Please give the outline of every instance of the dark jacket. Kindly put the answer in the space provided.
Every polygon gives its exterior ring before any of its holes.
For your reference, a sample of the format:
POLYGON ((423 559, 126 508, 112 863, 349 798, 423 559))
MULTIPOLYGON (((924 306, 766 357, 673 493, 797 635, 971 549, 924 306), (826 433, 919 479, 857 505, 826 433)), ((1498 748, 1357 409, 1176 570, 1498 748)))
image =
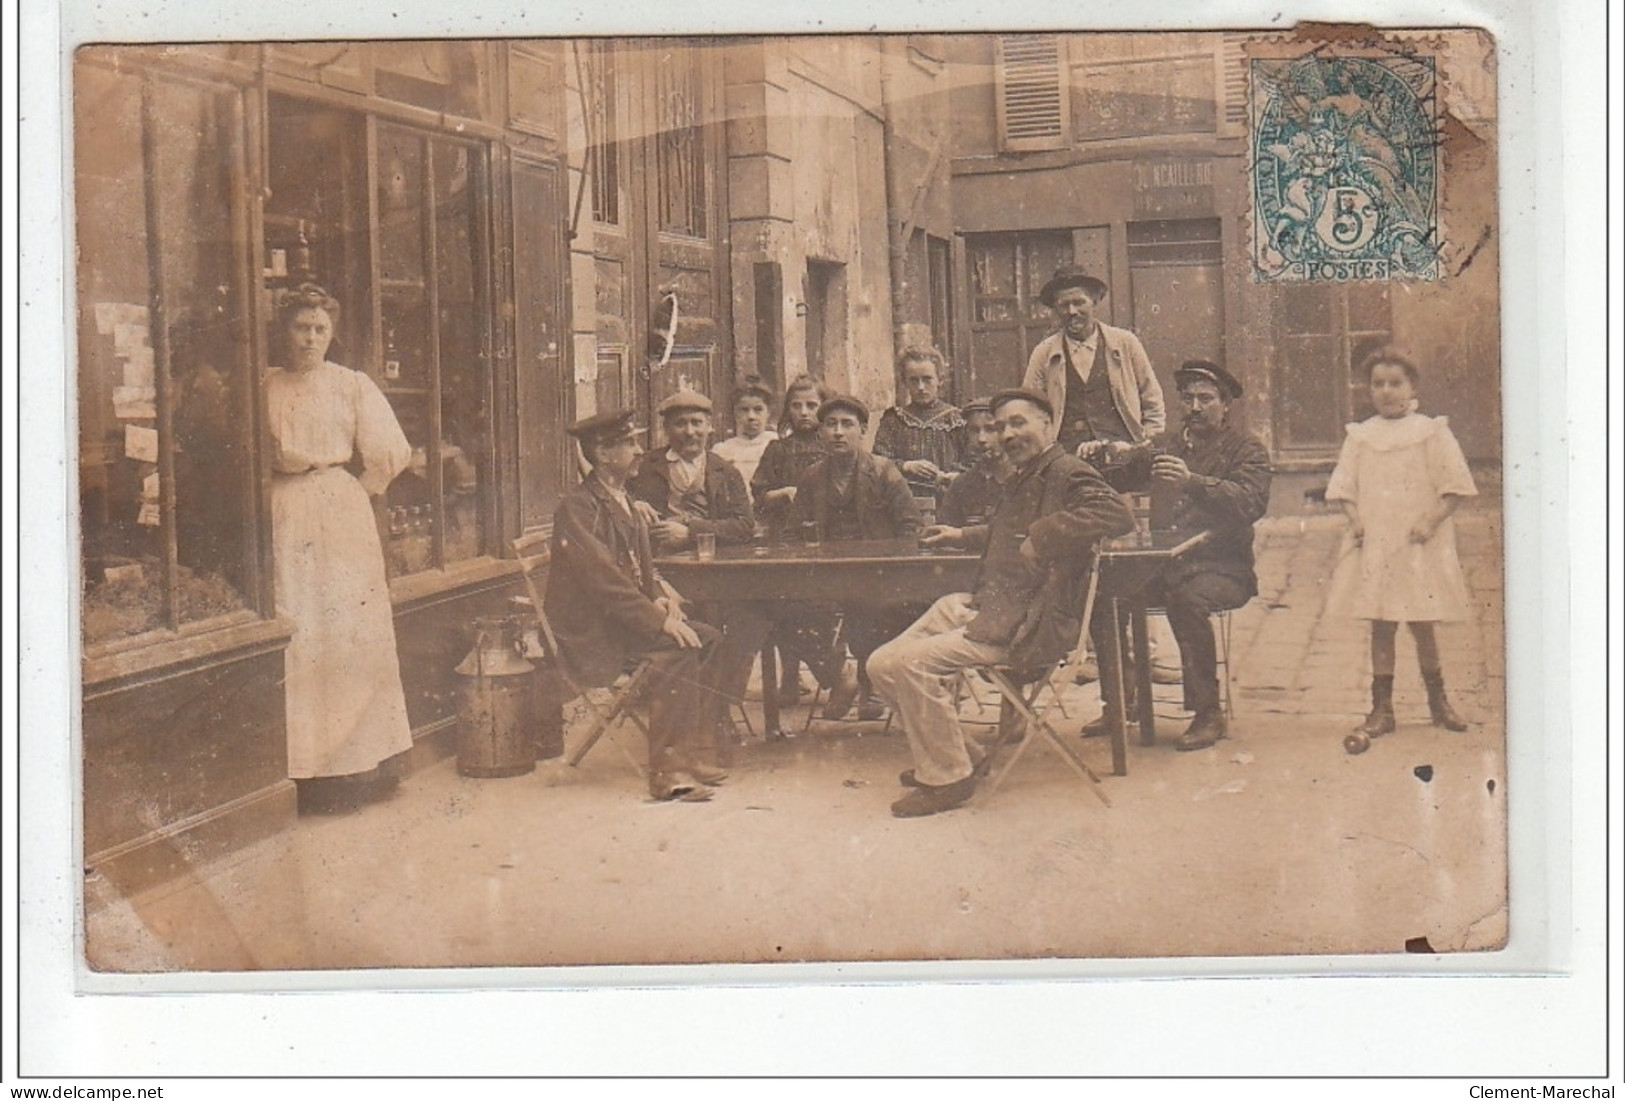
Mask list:
POLYGON ((629 483, 627 488, 632 497, 645 501, 663 518, 680 518, 695 534, 710 532, 715 534, 720 545, 750 543, 754 534, 754 517, 751 501, 742 476, 727 460, 709 452, 705 458, 703 515, 696 510, 693 503, 673 499, 670 477, 671 462, 664 451, 643 456, 638 474, 629 483))
POLYGON ((751 483, 751 489, 758 513, 768 524, 777 538, 787 538, 792 535, 797 522, 796 511, 792 504, 781 502, 768 503, 763 499, 769 491, 797 485, 804 474, 823 459, 825 452, 817 429, 799 434, 793 433, 771 441, 764 450, 751 483))
POLYGON ((991 516, 1005 488, 994 476, 994 464, 990 461, 979 461, 952 482, 943 495, 937 514, 937 522, 951 526, 962 527, 977 517, 984 524, 991 516))
POLYGON ((586 686, 612 684, 630 657, 659 644, 666 615, 653 601, 663 593, 652 561, 648 525, 634 514, 629 516, 609 494, 595 474, 591 473, 565 496, 556 510, 551 544, 552 556, 544 599, 545 610, 555 632, 567 673, 586 686))
POLYGON ((1008 647, 1010 664, 1029 670, 1038 670, 1061 659, 1081 638, 1083 606, 1093 550, 1098 540, 1133 530, 1133 514, 1127 502, 1107 485, 1093 467, 1053 444, 1010 477, 988 524, 965 529, 966 546, 983 551, 972 598, 977 613, 964 632, 969 640, 1008 647), (1039 561, 1031 564, 1020 554, 1023 542, 1029 542, 1039 561))
POLYGON ((1249 595, 1256 595, 1257 585, 1254 569, 1253 526, 1267 511, 1272 473, 1267 450, 1258 439, 1226 426, 1209 439, 1198 444, 1179 433, 1163 438, 1163 451, 1183 459, 1198 481, 1180 490, 1167 507, 1167 517, 1157 519, 1157 526, 1180 532, 1210 532, 1206 540, 1170 565, 1165 576, 1170 582, 1194 570, 1231 576, 1243 584, 1249 595))
MULTIPOLYGON (((914 538, 921 529, 922 519, 910 488, 897 466, 889 460, 861 451, 856 455, 855 478, 856 505, 862 538, 878 540, 914 538)), ((829 530, 827 519, 831 506, 831 491, 828 460, 811 468, 799 481, 794 505, 802 522, 816 521, 821 533, 829 530)))

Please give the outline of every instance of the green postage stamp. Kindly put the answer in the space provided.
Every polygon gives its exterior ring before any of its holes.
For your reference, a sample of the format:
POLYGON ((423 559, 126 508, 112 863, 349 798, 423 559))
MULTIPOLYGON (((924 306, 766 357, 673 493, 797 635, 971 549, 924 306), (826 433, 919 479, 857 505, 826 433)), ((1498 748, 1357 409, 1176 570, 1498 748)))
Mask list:
POLYGON ((1438 278, 1440 258, 1439 191, 1441 152, 1435 58, 1417 50, 1347 53, 1334 46, 1290 57, 1249 57, 1250 185, 1252 206, 1254 278, 1261 282, 1338 282, 1438 278))

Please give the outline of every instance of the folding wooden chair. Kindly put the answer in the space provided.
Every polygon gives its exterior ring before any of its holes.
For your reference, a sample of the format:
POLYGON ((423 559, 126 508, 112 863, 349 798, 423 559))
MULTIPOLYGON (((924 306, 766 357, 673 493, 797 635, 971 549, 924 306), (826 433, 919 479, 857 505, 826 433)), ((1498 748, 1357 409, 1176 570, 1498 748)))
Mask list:
MULTIPOLYGON (((593 713, 593 718, 579 744, 567 754, 567 764, 576 768, 612 725, 627 717, 647 736, 648 730, 645 720, 632 707, 642 691, 652 666, 648 660, 642 660, 607 689, 608 699, 602 702, 595 697, 594 690, 578 683, 570 675, 545 610, 542 595, 538 589, 537 577, 549 564, 551 551, 547 535, 532 533, 513 540, 511 545, 520 566, 529 601, 537 621, 540 641, 569 698, 580 698, 593 713)), ((613 742, 640 775, 646 774, 646 768, 628 748, 612 738, 613 742)))
MULTIPOLYGON (((982 762, 988 765, 1005 746, 1014 740, 1016 744, 1008 759, 991 774, 978 798, 990 797, 1017 763, 1028 746, 1039 740, 1046 742, 1088 785, 1091 791, 1109 808, 1113 804, 1102 789, 1100 778, 1045 717, 1037 702, 1047 686, 1058 699, 1052 681, 1060 664, 1060 660, 1045 669, 1019 670, 1006 664, 982 666, 976 672, 994 685, 1001 697, 1001 719, 998 736, 982 762)), ((1082 629, 1087 632, 1093 609, 1099 577, 1100 561, 1098 545, 1091 564, 1083 610, 1082 629)))

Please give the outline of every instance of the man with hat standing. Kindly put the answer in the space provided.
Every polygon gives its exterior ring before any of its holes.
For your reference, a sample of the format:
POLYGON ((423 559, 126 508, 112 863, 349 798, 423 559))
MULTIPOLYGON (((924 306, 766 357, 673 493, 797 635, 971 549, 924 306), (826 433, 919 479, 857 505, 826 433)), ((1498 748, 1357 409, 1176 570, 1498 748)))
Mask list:
POLYGON ((1243 392, 1241 384, 1225 369, 1207 360, 1186 361, 1175 374, 1183 416, 1182 429, 1165 440, 1151 467, 1154 498, 1171 497, 1163 527, 1178 533, 1209 533, 1203 542, 1171 563, 1147 589, 1147 601, 1164 609, 1180 651, 1186 709, 1194 712, 1193 720, 1177 743, 1178 750, 1203 750, 1226 736, 1226 720, 1220 702, 1211 614, 1242 606, 1258 592, 1253 550, 1253 526, 1266 512, 1272 473, 1266 448, 1257 438, 1230 425, 1230 409, 1243 392))
POLYGON ((714 744, 725 716, 725 697, 719 687, 719 634, 707 625, 686 620, 678 595, 654 572, 649 526, 627 493, 626 485, 643 453, 631 411, 602 412, 570 427, 591 469, 583 481, 564 497, 555 514, 551 562, 544 601, 567 670, 581 685, 611 685, 631 660, 650 659, 649 785, 653 798, 699 801, 709 798, 708 786, 720 783, 727 774, 698 759, 705 746, 714 744))
MULTIPOLYGON (((824 541, 915 539, 923 521, 903 473, 891 460, 871 454, 863 444, 870 416, 866 404, 854 396, 834 395, 821 404, 817 413, 826 457, 800 478, 794 501, 804 532, 824 541)), ((870 721, 884 716, 883 706, 873 697, 867 671, 867 658, 880 643, 892 637, 917 615, 917 608, 849 607, 844 610, 845 637, 858 665, 859 717, 870 721)), ((851 700, 833 699, 824 712, 826 718, 841 718, 851 700)))
POLYGON ((1060 329, 1037 344, 1030 356, 1021 388, 1044 395, 1058 415, 1057 443, 1068 452, 1090 460, 1100 452, 1121 453, 1162 433, 1166 427, 1163 393, 1142 344, 1131 331, 1100 323, 1095 312, 1108 292, 1107 284, 1076 267, 1063 265, 1040 290, 1040 300, 1053 311, 1060 329))
POLYGON ((982 551, 973 592, 946 595, 902 634, 873 653, 869 666, 877 691, 897 708, 916 765, 899 779, 914 790, 892 805, 894 817, 919 817, 951 809, 971 798, 979 775, 946 680, 964 668, 1005 663, 1036 677, 1062 657, 1079 637, 1092 550, 1100 539, 1132 530, 1133 516, 1127 504, 1092 467, 1054 443, 1054 410, 1044 394, 1015 389, 995 395, 991 404, 1005 452, 1015 468, 996 507, 987 522, 963 527, 934 526, 921 539, 928 546, 957 545, 982 551))

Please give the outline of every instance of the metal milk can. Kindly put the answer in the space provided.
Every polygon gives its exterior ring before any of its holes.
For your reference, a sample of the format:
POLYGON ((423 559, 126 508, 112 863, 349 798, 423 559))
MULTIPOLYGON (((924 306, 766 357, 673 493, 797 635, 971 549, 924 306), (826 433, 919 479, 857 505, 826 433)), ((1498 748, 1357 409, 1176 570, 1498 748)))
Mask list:
POLYGON ((534 771, 535 761, 531 714, 533 664, 521 657, 519 622, 514 616, 488 616, 475 619, 473 648, 454 671, 465 678, 458 722, 458 769, 462 775, 485 778, 516 776, 534 771))

